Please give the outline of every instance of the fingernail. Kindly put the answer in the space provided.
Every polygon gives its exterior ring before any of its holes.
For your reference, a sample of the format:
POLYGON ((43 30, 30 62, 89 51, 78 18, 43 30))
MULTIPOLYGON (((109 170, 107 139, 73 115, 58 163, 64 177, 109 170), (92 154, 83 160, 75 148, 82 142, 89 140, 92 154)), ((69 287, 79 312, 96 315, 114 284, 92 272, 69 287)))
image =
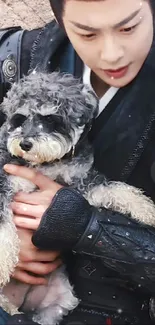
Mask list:
POLYGON ((4 170, 7 171, 11 172, 12 170, 12 172, 16 170, 16 166, 15 166, 11 164, 5 164, 3 167, 4 170))

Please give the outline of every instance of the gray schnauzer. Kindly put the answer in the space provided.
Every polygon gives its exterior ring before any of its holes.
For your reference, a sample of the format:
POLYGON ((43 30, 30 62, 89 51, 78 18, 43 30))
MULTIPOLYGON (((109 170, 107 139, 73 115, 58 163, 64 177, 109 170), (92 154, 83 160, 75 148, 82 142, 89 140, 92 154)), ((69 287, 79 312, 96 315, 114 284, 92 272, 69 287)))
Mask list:
POLYGON ((48 276, 48 285, 32 286, 21 283, 9 278, 18 262, 19 246, 19 239, 13 221, 10 203, 15 193, 19 191, 31 192, 36 190, 35 185, 24 179, 6 174, 3 169, 4 164, 9 163, 20 164, 32 167, 46 175, 52 179, 79 190, 89 203, 99 209, 106 208, 130 215, 134 219, 151 225, 155 225, 155 208, 153 202, 143 194, 141 190, 120 182, 109 182, 93 168, 93 150, 87 139, 87 135, 92 123, 98 112, 98 100, 93 92, 70 75, 63 75, 59 73, 46 74, 35 72, 20 80, 18 84, 14 84, 1 105, 1 120, 3 124, 0 131, 0 282, 1 286, 0 305, 8 312, 12 314, 17 313, 20 304, 23 312, 29 312, 34 320, 43 325, 58 324, 64 315, 77 306, 78 302, 64 269, 61 267, 48 276))

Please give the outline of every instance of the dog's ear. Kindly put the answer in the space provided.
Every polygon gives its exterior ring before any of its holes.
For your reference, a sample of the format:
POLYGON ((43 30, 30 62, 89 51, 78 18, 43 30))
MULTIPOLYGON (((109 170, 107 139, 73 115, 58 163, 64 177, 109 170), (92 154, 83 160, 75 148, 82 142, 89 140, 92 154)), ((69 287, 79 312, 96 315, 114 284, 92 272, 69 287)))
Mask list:
POLYGON ((0 106, 0 127, 3 125, 6 120, 6 116, 7 117, 5 113, 3 111, 1 105, 0 106))
POLYGON ((90 118, 95 118, 98 114, 99 104, 99 100, 97 96, 94 91, 87 86, 88 85, 83 85, 82 92, 85 98, 85 102, 87 107, 90 108, 90 118))

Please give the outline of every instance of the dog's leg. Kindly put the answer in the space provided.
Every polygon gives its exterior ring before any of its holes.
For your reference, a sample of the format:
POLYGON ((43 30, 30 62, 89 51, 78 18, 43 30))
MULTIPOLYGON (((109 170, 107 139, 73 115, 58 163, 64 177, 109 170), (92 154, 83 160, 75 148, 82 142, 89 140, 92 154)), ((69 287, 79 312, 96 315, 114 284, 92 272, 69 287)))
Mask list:
POLYGON ((57 270, 51 273, 48 280, 48 285, 42 289, 42 286, 33 286, 29 292, 25 301, 24 308, 23 312, 30 310, 34 310, 33 320, 43 325, 55 325, 59 323, 63 316, 68 314, 69 311, 75 308, 78 304, 78 299, 74 295, 73 289, 69 282, 68 278, 64 271, 64 267, 62 267, 57 270), (42 302, 41 298, 42 296, 42 302))
MULTIPOLYGON (((10 280, 10 276, 13 272, 16 265, 18 261, 19 247, 19 241, 17 233, 16 228, 13 221, 13 214, 10 205, 13 194, 14 193, 9 180, 8 181, 8 176, 4 171, 3 167, 6 163, 10 162, 7 151, 0 148, 0 287, 2 287, 10 280)), ((3 139, 4 145, 5 148, 5 139, 1 138, 2 135, 0 133, 0 138, 3 139)), ((0 144, 3 146, 3 143, 0 144)))
POLYGON ((11 303, 18 308, 22 306, 23 304, 28 291, 30 289, 30 285, 28 284, 26 284, 12 278, 11 278, 10 282, 3 288, 3 295, 8 298, 9 302, 11 303))
POLYGON ((19 247, 19 239, 17 233, 16 228, 13 222, 13 215, 11 209, 7 208, 9 204, 7 198, 3 197, 5 196, 0 195, 0 285, 1 287, 5 285, 10 279, 10 276, 13 272, 16 265, 18 261, 19 247))
POLYGON ((87 192, 85 196, 89 203, 94 206, 98 208, 104 207, 127 215, 128 214, 135 220, 148 225, 155 226, 155 206, 152 200, 143 194, 142 190, 138 189, 134 187, 121 182, 111 182, 106 184, 102 184, 98 186, 94 186, 91 190, 87 192))
POLYGON ((0 294, 0 307, 9 314, 12 315, 19 314, 22 312, 19 312, 17 307, 9 301, 9 300, 5 295, 1 294, 0 294))

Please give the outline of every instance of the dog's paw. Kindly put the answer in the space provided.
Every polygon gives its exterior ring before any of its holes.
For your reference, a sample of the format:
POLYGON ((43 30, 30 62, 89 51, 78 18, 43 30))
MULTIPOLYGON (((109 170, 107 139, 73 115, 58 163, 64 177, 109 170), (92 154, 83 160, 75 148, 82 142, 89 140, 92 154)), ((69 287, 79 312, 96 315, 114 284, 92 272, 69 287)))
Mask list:
POLYGON ((122 182, 111 182, 106 184, 101 184, 91 189, 85 196, 89 203, 94 206, 100 209, 101 208, 112 209, 110 210, 116 211, 125 215, 129 215, 133 219, 144 224, 147 224, 151 226, 155 226, 155 205, 153 201, 148 197, 144 194, 142 190, 124 183, 122 182))
POLYGON ((8 299, 7 297, 2 294, 0 294, 0 307, 9 314, 11 315, 20 314, 22 313, 20 312, 19 312, 17 307, 12 304, 8 299))

